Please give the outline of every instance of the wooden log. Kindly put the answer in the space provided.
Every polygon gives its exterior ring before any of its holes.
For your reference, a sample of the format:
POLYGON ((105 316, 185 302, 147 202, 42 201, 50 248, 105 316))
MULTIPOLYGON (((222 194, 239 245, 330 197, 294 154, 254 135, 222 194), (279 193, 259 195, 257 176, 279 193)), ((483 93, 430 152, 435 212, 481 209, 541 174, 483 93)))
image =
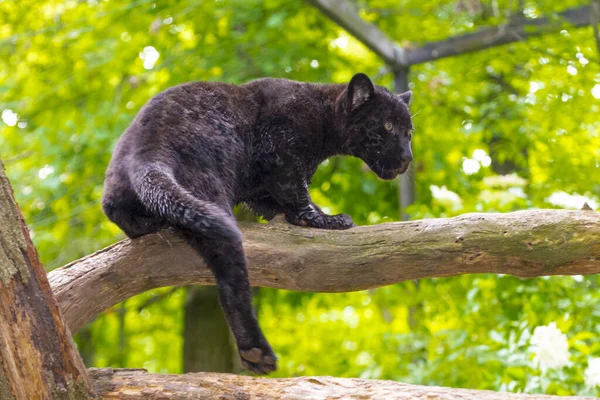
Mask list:
MULTIPOLYGON (((448 219, 430 219, 358 227, 345 231, 331 231, 291 226, 278 218, 267 225, 241 222, 245 249, 249 259, 249 274, 252 285, 303 291, 328 292, 356 291, 419 278, 451 276, 470 273, 495 273, 526 277, 554 275, 583 275, 600 273, 600 213, 593 211, 530 210, 501 214, 468 214, 448 219)), ((178 285, 214 285, 214 278, 198 255, 179 236, 167 231, 131 240, 124 240, 51 272, 49 280, 71 331, 76 332, 104 310, 132 296, 154 288, 178 285)))
POLYGON ((366 399, 406 400, 413 399, 442 400, 576 400, 593 399, 590 397, 563 397, 544 395, 529 395, 478 390, 472 390, 430 386, 422 386, 383 380, 323 377, 305 377, 277 379, 258 378, 228 374, 210 373, 195 373, 180 375, 150 374, 143 370, 119 369, 90 369, 90 374, 96 386, 97 391, 101 399, 137 400, 142 399, 152 400, 157 399, 259 399, 263 400, 276 399, 300 400, 341 399, 366 399))

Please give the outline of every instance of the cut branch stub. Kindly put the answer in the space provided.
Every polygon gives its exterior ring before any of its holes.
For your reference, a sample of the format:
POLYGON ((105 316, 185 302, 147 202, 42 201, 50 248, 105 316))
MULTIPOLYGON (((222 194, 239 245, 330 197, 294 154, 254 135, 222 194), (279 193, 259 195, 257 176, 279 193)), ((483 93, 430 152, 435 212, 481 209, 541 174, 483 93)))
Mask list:
MULTIPOLYGON (((452 276, 469 273, 498 273, 526 277, 553 275, 583 275, 600 273, 600 213, 588 211, 533 210, 501 214, 469 214, 449 219, 432 219, 358 227, 345 231, 332 231, 295 227, 284 222, 279 218, 267 225, 241 223, 245 249, 248 256, 250 277, 252 285, 304 291, 325 292, 340 292, 361 290, 419 278, 452 276)), ((49 279, 70 329, 75 332, 104 310, 132 296, 157 287, 194 284, 214 285, 214 278, 197 254, 178 236, 167 230, 133 240, 125 240, 51 272, 49 279)))

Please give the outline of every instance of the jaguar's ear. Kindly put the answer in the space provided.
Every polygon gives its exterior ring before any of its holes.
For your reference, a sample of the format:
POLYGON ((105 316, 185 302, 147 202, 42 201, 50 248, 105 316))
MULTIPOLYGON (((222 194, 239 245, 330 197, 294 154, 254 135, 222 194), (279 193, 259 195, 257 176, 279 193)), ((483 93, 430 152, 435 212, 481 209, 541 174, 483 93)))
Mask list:
POLYGON ((348 110, 353 111, 357 109, 372 99, 375 95, 375 89, 370 79, 363 73, 359 73, 354 75, 349 84, 347 90, 347 94, 348 110))
POLYGON ((412 97, 412 91, 410 90, 408 91, 403 93, 398 95, 398 96, 406 105, 410 105, 410 104, 412 97))

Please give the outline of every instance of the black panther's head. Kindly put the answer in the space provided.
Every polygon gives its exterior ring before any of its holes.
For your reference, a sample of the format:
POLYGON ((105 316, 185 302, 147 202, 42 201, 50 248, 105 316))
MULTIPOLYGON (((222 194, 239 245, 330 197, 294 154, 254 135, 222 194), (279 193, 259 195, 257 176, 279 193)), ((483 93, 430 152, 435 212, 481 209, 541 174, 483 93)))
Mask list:
POLYGON ((370 80, 365 74, 359 73, 352 78, 348 86, 336 100, 336 108, 339 114, 340 128, 346 140, 344 147, 345 152, 360 158, 382 179, 392 179, 406 171, 412 159, 411 143, 413 127, 409 110, 409 105, 412 95, 411 91, 400 94, 393 94, 384 88, 374 86, 370 80))

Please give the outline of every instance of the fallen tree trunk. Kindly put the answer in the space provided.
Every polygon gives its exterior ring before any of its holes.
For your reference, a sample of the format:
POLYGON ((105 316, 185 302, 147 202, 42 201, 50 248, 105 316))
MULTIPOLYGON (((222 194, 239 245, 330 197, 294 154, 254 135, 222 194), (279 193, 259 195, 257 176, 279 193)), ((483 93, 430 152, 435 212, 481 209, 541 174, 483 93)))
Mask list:
MULTIPOLYGON (((531 210, 502 214, 469 214, 449 219, 432 219, 358 227, 345 231, 332 231, 295 227, 278 220, 267 225, 241 224, 250 267, 250 278, 253 285, 304 291, 337 292, 362 290, 418 278, 451 276, 469 273, 498 273, 526 277, 554 275, 583 275, 600 273, 600 213, 591 211, 531 210)), ((133 240, 125 240, 49 273, 49 280, 71 331, 75 332, 104 310, 132 296, 151 289, 165 286, 198 284, 213 285, 214 279, 197 254, 172 232, 165 231, 133 240)))
POLYGON ((123 400, 152 399, 291 399, 299 400, 338 399, 382 399, 470 400, 546 400, 557 399, 564 400, 591 399, 591 397, 579 397, 539 395, 529 395, 428 386, 420 386, 390 381, 346 378, 320 377, 307 377, 276 379, 259 378, 215 373, 196 373, 180 375, 148 374, 145 370, 136 370, 126 369, 118 370, 108 368, 104 369, 90 369, 89 372, 95 384, 97 392, 101 399, 119 399, 123 400))

